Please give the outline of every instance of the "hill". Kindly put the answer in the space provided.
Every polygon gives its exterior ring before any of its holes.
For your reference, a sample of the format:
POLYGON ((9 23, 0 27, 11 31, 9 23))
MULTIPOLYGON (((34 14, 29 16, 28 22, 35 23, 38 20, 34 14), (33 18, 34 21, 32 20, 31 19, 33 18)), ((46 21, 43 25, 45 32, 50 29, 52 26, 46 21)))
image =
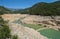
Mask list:
POLYGON ((56 2, 49 3, 41 2, 37 3, 31 7, 29 8, 17 10, 15 11, 16 13, 29 14, 40 15, 44 15, 48 16, 51 15, 49 16, 54 15, 60 15, 60 1, 56 1, 56 2))
POLYGON ((48 16, 55 15, 53 16, 60 15, 60 1, 57 1, 55 2, 50 3, 42 2, 37 3, 30 7, 23 9, 9 9, 3 6, 0 6, 0 13, 7 13, 14 14, 12 13, 16 14, 18 13, 21 14, 28 14, 37 15, 48 16))
POLYGON ((12 11, 7 8, 3 6, 0 6, 0 14, 2 14, 11 12, 12 11))

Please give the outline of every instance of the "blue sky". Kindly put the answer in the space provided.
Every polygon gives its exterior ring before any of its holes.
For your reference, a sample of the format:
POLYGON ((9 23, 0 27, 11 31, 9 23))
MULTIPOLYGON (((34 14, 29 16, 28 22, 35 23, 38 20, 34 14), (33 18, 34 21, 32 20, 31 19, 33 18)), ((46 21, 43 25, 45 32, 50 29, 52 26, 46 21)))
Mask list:
POLYGON ((21 8, 19 9, 30 7, 36 3, 41 2, 53 2, 57 0, 0 0, 0 5, 3 6, 10 8, 12 8, 16 9, 21 8))

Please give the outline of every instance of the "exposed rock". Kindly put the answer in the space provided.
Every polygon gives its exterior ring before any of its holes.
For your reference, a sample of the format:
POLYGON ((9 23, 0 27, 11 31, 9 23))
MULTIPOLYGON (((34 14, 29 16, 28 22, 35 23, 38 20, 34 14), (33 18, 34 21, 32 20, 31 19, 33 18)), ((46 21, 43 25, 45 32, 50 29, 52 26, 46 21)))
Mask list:
MULTIPOLYGON (((44 26, 48 26, 48 27, 56 30, 60 29, 60 21, 59 23, 60 19, 60 16, 56 16, 55 15, 54 20, 49 16, 40 16, 34 15, 22 14, 5 14, 1 16, 3 17, 1 18, 4 18, 4 20, 9 20, 9 26, 11 30, 11 34, 13 35, 17 34, 19 37, 19 39, 47 39, 47 38, 43 36, 38 32, 33 29, 27 27, 23 27, 20 23, 20 25, 12 23, 12 21, 17 20, 21 18, 23 18, 25 19, 19 20, 23 22, 21 23, 32 24, 40 24, 44 26), (58 22, 58 26, 57 24, 58 22), (24 18, 24 17, 25 17, 26 18, 24 18)), ((44 29, 45 29, 45 28, 44 27, 44 29)))
POLYGON ((47 39, 47 37, 45 37, 38 32, 33 29, 26 27, 21 26, 23 25, 11 23, 9 27, 10 27, 11 31, 11 34, 14 35, 18 35, 19 39, 47 39))

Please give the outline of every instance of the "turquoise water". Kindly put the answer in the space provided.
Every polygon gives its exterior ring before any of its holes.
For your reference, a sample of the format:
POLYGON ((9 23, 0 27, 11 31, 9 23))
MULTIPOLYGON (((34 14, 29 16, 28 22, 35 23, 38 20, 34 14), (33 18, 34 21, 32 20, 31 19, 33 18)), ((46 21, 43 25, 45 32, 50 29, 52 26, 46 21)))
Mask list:
POLYGON ((15 20, 15 21, 12 22, 14 23, 21 24, 23 23, 19 20, 15 20))
POLYGON ((44 27, 40 25, 30 24, 25 24, 20 21, 21 20, 16 20, 12 23, 15 23, 23 25, 25 27, 27 27, 32 28, 36 30, 40 28, 42 28, 44 27))
MULTIPOLYGON (((43 35, 49 38, 50 39, 60 39, 60 31, 57 31, 53 29, 46 29, 38 31, 43 35)), ((25 27, 29 27, 35 29, 35 30, 39 28, 43 28, 41 26, 28 24, 23 24, 21 21, 17 20, 12 23, 16 23, 24 25, 25 27)))
POLYGON ((38 31, 43 35, 49 38, 50 39, 60 39, 60 31, 57 31, 53 29, 47 29, 43 30, 38 31))

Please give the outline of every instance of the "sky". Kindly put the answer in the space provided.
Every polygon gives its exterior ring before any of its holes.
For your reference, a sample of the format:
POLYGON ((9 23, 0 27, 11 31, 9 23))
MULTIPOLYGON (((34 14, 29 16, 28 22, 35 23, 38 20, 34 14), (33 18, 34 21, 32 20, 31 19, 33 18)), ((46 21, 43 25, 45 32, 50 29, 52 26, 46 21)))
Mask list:
POLYGON ((58 0, 0 0, 0 6, 4 6, 8 8, 18 9, 22 9, 30 7, 35 4, 39 2, 49 2, 47 3, 53 2, 58 0))

